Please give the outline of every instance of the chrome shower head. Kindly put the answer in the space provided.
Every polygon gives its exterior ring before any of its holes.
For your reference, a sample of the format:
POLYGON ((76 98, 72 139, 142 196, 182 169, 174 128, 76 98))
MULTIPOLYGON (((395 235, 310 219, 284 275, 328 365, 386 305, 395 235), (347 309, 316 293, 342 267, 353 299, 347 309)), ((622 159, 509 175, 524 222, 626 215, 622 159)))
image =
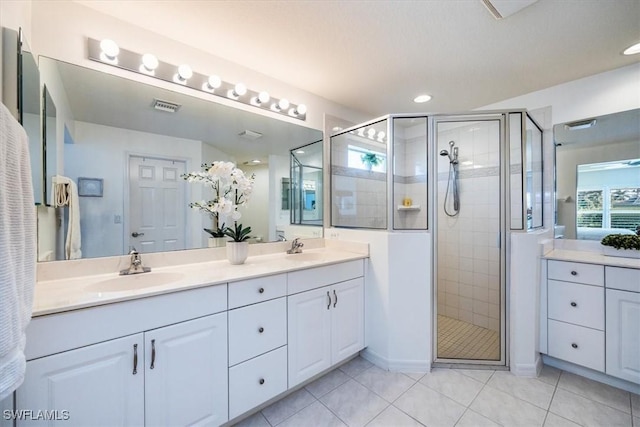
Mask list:
POLYGON ((439 154, 441 155, 439 156, 448 156, 449 154, 447 150, 441 150, 439 154))

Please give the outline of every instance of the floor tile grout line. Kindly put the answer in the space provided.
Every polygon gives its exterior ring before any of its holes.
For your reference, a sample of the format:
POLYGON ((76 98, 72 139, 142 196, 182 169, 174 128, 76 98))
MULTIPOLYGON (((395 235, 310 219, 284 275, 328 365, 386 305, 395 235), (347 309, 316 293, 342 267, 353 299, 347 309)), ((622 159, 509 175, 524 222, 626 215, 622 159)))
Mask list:
MULTIPOLYGON (((295 412, 289 416, 280 421, 279 423, 275 424, 271 424, 271 423, 266 416, 262 412, 263 410, 259 411, 261 412, 263 416, 272 427, 275 427, 283 423, 290 418, 294 416, 303 410, 312 405, 315 401, 319 401, 319 399, 315 398, 315 396, 309 392, 303 387, 299 390, 305 389, 306 390, 308 394, 312 396, 314 400, 310 403, 299 409, 295 412)), ((279 402, 283 400, 284 398, 283 399, 276 402, 274 402, 274 404, 279 402)))
MULTIPOLYGON (((630 400, 630 408, 629 412, 620 409, 610 405, 610 404, 599 401, 592 398, 583 394, 581 394, 567 388, 560 386, 560 378, 559 378, 557 387, 565 391, 599 404, 623 413, 631 415, 633 418, 631 402, 630 400)), ((630 393, 626 390, 620 389, 621 390, 630 393)), ((561 375, 565 372, 562 370, 561 375)), ((599 383, 605 385, 609 384, 599 383)), ((592 380, 596 382, 598 381, 592 380)))

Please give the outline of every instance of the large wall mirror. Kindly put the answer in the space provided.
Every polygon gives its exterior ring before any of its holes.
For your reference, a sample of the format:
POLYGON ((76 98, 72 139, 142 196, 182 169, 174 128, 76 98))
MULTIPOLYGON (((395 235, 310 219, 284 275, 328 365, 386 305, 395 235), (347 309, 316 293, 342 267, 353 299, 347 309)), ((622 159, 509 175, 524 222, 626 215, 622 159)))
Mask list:
POLYGON ((640 108, 593 118, 555 125, 554 134, 556 149, 556 237, 569 239, 588 240, 600 240, 608 234, 634 234, 640 226, 640 108))
MULTIPOLYGON (((154 249, 160 251, 207 247, 208 235, 203 229, 213 227, 211 218, 188 207, 191 201, 207 200, 208 192, 201 185, 185 182, 180 175, 186 172, 201 170, 201 164, 216 161, 231 161, 246 172, 255 174, 255 187, 249 204, 243 208, 241 222, 252 227, 255 242, 275 241, 280 234, 287 239, 295 237, 322 237, 322 227, 293 229, 289 220, 290 214, 282 204, 282 178, 289 178, 289 154, 291 149, 323 139, 321 131, 260 115, 180 93, 45 57, 40 57, 40 74, 56 104, 58 164, 63 164, 63 171, 58 172, 77 184, 82 258, 100 257, 126 254, 133 247, 144 248, 145 233, 158 227, 172 230, 176 237, 167 239, 168 245, 154 249)), ((64 207, 64 232, 58 234, 66 235, 69 225, 69 209, 64 207)), ((64 259, 64 254, 56 254, 55 259, 64 259)))

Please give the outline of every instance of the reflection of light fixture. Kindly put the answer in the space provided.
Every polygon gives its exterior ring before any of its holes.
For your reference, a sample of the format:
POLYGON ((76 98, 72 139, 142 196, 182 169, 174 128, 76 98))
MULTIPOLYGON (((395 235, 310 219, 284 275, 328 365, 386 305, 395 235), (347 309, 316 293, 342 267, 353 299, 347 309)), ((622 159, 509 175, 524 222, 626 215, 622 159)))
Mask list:
POLYGON ((265 91, 261 92, 252 90, 240 83, 236 84, 224 81, 219 76, 200 73, 193 70, 186 64, 179 65, 164 62, 159 58, 149 53, 142 54, 129 50, 120 48, 116 42, 110 39, 98 40, 89 38, 87 42, 88 46, 88 59, 118 67, 125 70, 153 77, 168 82, 176 83, 188 88, 223 97, 254 107, 306 121, 307 107, 303 104, 292 104, 286 99, 274 99, 265 91))
POLYGON ((220 87, 222 84, 221 78, 219 76, 215 75, 210 75, 205 83, 203 84, 202 89, 208 92, 212 92, 216 89, 220 87))
POLYGON ((364 137, 365 135, 365 130, 364 128, 360 128, 357 130, 357 134, 360 136, 364 137))
POLYGON ((339 126, 336 126, 332 128, 332 131, 337 132, 343 130, 343 128, 339 126))
POLYGON ((262 137, 264 135, 260 133, 255 131, 249 130, 244 130, 238 134, 240 137, 251 140, 255 140, 262 137))
POLYGON ((258 164, 262 162, 258 159, 253 159, 255 160, 251 160, 251 163, 258 164))
POLYGON ((596 119, 587 119, 565 124, 564 126, 565 130, 577 130, 586 129, 591 127, 595 125, 597 121, 596 119))
POLYGON ((414 97, 414 102, 417 103, 423 103, 427 102, 433 98, 429 95, 425 94, 421 95, 420 95, 415 98, 414 97))
POLYGON ((303 154, 305 153, 304 150, 298 150, 297 149, 296 154, 303 154))
POLYGON ((101 54, 100 55, 102 60, 109 63, 116 64, 118 63, 117 58, 120 50, 116 42, 110 39, 103 39, 100 43, 101 54))
POLYGON ((193 72, 190 66, 186 64, 182 64, 178 67, 178 71, 177 73, 174 77, 174 82, 185 85, 188 79, 189 79, 193 76, 193 72))
POLYGON ((142 63, 139 70, 143 73, 147 74, 154 75, 155 70, 159 64, 158 60, 153 54, 147 53, 142 56, 142 63))
POLYGON ((367 130, 367 136, 371 139, 373 139, 374 138, 376 134, 376 130, 372 128, 371 128, 367 130))
POLYGON ((624 50, 623 54, 626 55, 632 55, 640 53, 640 43, 637 43, 633 45, 624 50))

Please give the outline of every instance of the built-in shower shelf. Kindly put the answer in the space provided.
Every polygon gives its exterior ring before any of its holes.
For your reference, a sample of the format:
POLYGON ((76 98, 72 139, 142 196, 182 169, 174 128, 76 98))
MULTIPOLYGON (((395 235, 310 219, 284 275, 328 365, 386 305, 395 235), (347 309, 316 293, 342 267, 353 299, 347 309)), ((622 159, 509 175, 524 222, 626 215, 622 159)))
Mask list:
POLYGON ((397 208, 398 211, 418 211, 422 208, 421 207, 420 205, 409 205, 411 206, 398 205, 397 208))

